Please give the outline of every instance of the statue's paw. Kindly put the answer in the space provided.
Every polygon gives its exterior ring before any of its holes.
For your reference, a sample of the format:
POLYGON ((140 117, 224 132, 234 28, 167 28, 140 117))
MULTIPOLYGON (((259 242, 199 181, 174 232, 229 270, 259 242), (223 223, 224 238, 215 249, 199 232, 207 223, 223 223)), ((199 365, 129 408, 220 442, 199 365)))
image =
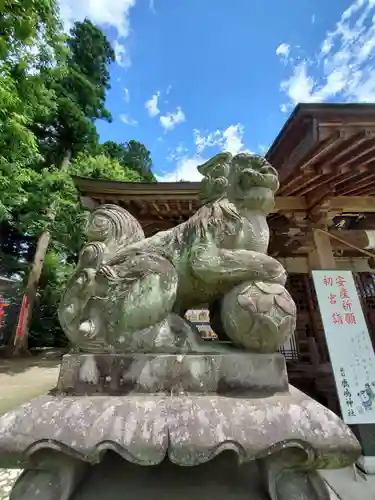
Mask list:
POLYGON ((294 332, 296 317, 296 307, 291 297, 284 287, 279 284, 259 282, 251 282, 237 286, 224 297, 221 308, 221 322, 225 333, 233 343, 253 352, 276 352, 294 332))
POLYGON ((277 266, 275 272, 271 273, 269 277, 269 281, 279 285, 285 286, 287 279, 287 274, 284 268, 280 265, 281 266, 277 266))
POLYGON ((87 320, 80 324, 79 329, 79 335, 87 340, 93 340, 97 335, 97 326, 93 320, 87 320))
POLYGON ((67 290, 67 294, 76 296, 78 298, 82 301, 86 301, 94 294, 95 284, 96 270, 89 268, 87 269, 83 269, 77 274, 75 278, 70 284, 67 290))
POLYGON ((262 291, 266 294, 271 294, 278 295, 282 294, 285 290, 284 286, 280 284, 264 282, 255 282, 256 286, 262 291))

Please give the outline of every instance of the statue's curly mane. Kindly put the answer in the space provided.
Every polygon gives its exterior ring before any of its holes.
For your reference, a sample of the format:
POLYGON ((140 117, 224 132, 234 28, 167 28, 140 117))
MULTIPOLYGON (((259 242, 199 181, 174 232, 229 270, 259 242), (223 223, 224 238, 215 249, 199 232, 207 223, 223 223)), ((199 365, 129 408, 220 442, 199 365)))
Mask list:
POLYGON ((241 217, 235 205, 226 198, 224 197, 202 206, 189 220, 184 223, 184 230, 191 232, 197 237, 205 237, 209 231, 211 227, 219 231, 223 231, 228 225, 228 223, 237 223, 241 221, 241 217))

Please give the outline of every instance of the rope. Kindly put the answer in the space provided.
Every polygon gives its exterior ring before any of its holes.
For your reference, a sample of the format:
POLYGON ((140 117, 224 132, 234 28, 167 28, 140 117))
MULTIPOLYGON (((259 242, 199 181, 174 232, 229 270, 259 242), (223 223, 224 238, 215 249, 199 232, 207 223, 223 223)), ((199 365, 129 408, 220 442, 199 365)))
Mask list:
POLYGON ((353 249, 358 251, 363 254, 372 259, 375 259, 375 254, 374 254, 354 245, 355 244, 350 243, 343 239, 342 239, 335 235, 333 235, 326 230, 319 229, 315 229, 315 231, 326 234, 327 235, 331 238, 336 240, 345 245, 353 249))

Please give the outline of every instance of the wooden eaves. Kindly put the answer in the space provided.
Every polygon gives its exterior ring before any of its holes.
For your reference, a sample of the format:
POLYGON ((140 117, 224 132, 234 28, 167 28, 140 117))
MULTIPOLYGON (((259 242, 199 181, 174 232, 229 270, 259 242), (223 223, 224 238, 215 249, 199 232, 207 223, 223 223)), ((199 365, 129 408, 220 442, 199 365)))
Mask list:
MULTIPOLYGON (((306 251, 306 244, 311 238, 311 230, 315 227, 332 229, 343 214, 358 214, 358 229, 375 228, 375 104, 301 104, 296 107, 265 156, 279 171, 281 186, 277 196, 275 210, 269 219, 272 235, 271 248, 284 249, 288 255, 306 251)), ((73 179, 81 195, 83 205, 90 209, 99 204, 116 203, 130 211, 143 225, 147 234, 171 227, 185 220, 199 208, 199 183, 182 182, 170 183, 133 183, 77 178, 73 179)))

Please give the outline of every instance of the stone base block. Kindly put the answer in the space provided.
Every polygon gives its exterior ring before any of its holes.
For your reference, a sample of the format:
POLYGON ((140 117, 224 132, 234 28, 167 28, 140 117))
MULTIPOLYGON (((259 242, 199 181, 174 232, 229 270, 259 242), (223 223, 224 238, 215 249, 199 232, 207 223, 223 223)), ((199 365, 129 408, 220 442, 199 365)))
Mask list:
POLYGON ((49 395, 41 396, 6 414, 0 420, 0 468, 25 468, 12 491, 12 500, 69 500, 137 498, 143 495, 161 498, 161 487, 166 499, 171 493, 159 476, 167 474, 168 486, 185 484, 179 478, 189 479, 183 492, 177 491, 180 498, 195 495, 203 500, 217 491, 232 492, 224 498, 265 500, 267 491, 269 500, 290 500, 294 498, 329 500, 329 493, 315 469, 322 468, 341 468, 354 463, 360 455, 360 446, 350 429, 334 414, 304 394, 290 386, 288 391, 266 396, 240 397, 228 397, 213 393, 201 394, 134 394, 115 396, 97 394, 76 396, 49 395), (229 455, 232 465, 225 461, 213 468, 209 464, 229 455), (108 456, 116 458, 117 464, 108 465, 108 456), (109 470, 112 475, 112 481, 105 480, 109 470), (130 489, 134 487, 139 493, 132 496, 130 489), (182 475, 177 466, 185 466, 182 475), (231 482, 237 477, 239 484, 231 482))
POLYGON ((56 450, 90 463, 99 461, 105 451, 112 450, 127 460, 139 465, 155 465, 161 463, 167 456, 174 464, 187 466, 198 465, 209 461, 224 450, 233 450, 241 462, 248 462, 288 448, 297 449, 298 461, 315 468, 340 468, 354 463, 360 455, 360 446, 350 429, 334 414, 295 388, 290 387, 290 391, 272 396, 252 398, 226 397, 215 395, 189 395, 179 396, 144 394, 125 396, 41 396, 0 418, 0 467, 19 467, 19 461, 29 457, 41 450, 56 450))
POLYGON ((123 355, 119 354, 71 354, 63 356, 57 388, 57 393, 69 395, 84 395, 105 394, 117 396, 138 393, 161 393, 175 395, 186 393, 215 394, 248 397, 266 396, 289 390, 285 360, 281 354, 264 354, 236 353, 232 354, 196 355, 150 354, 123 355))
POLYGON ((367 474, 375 474, 375 456, 365 456, 361 455, 357 461, 357 464, 361 470, 367 474))

